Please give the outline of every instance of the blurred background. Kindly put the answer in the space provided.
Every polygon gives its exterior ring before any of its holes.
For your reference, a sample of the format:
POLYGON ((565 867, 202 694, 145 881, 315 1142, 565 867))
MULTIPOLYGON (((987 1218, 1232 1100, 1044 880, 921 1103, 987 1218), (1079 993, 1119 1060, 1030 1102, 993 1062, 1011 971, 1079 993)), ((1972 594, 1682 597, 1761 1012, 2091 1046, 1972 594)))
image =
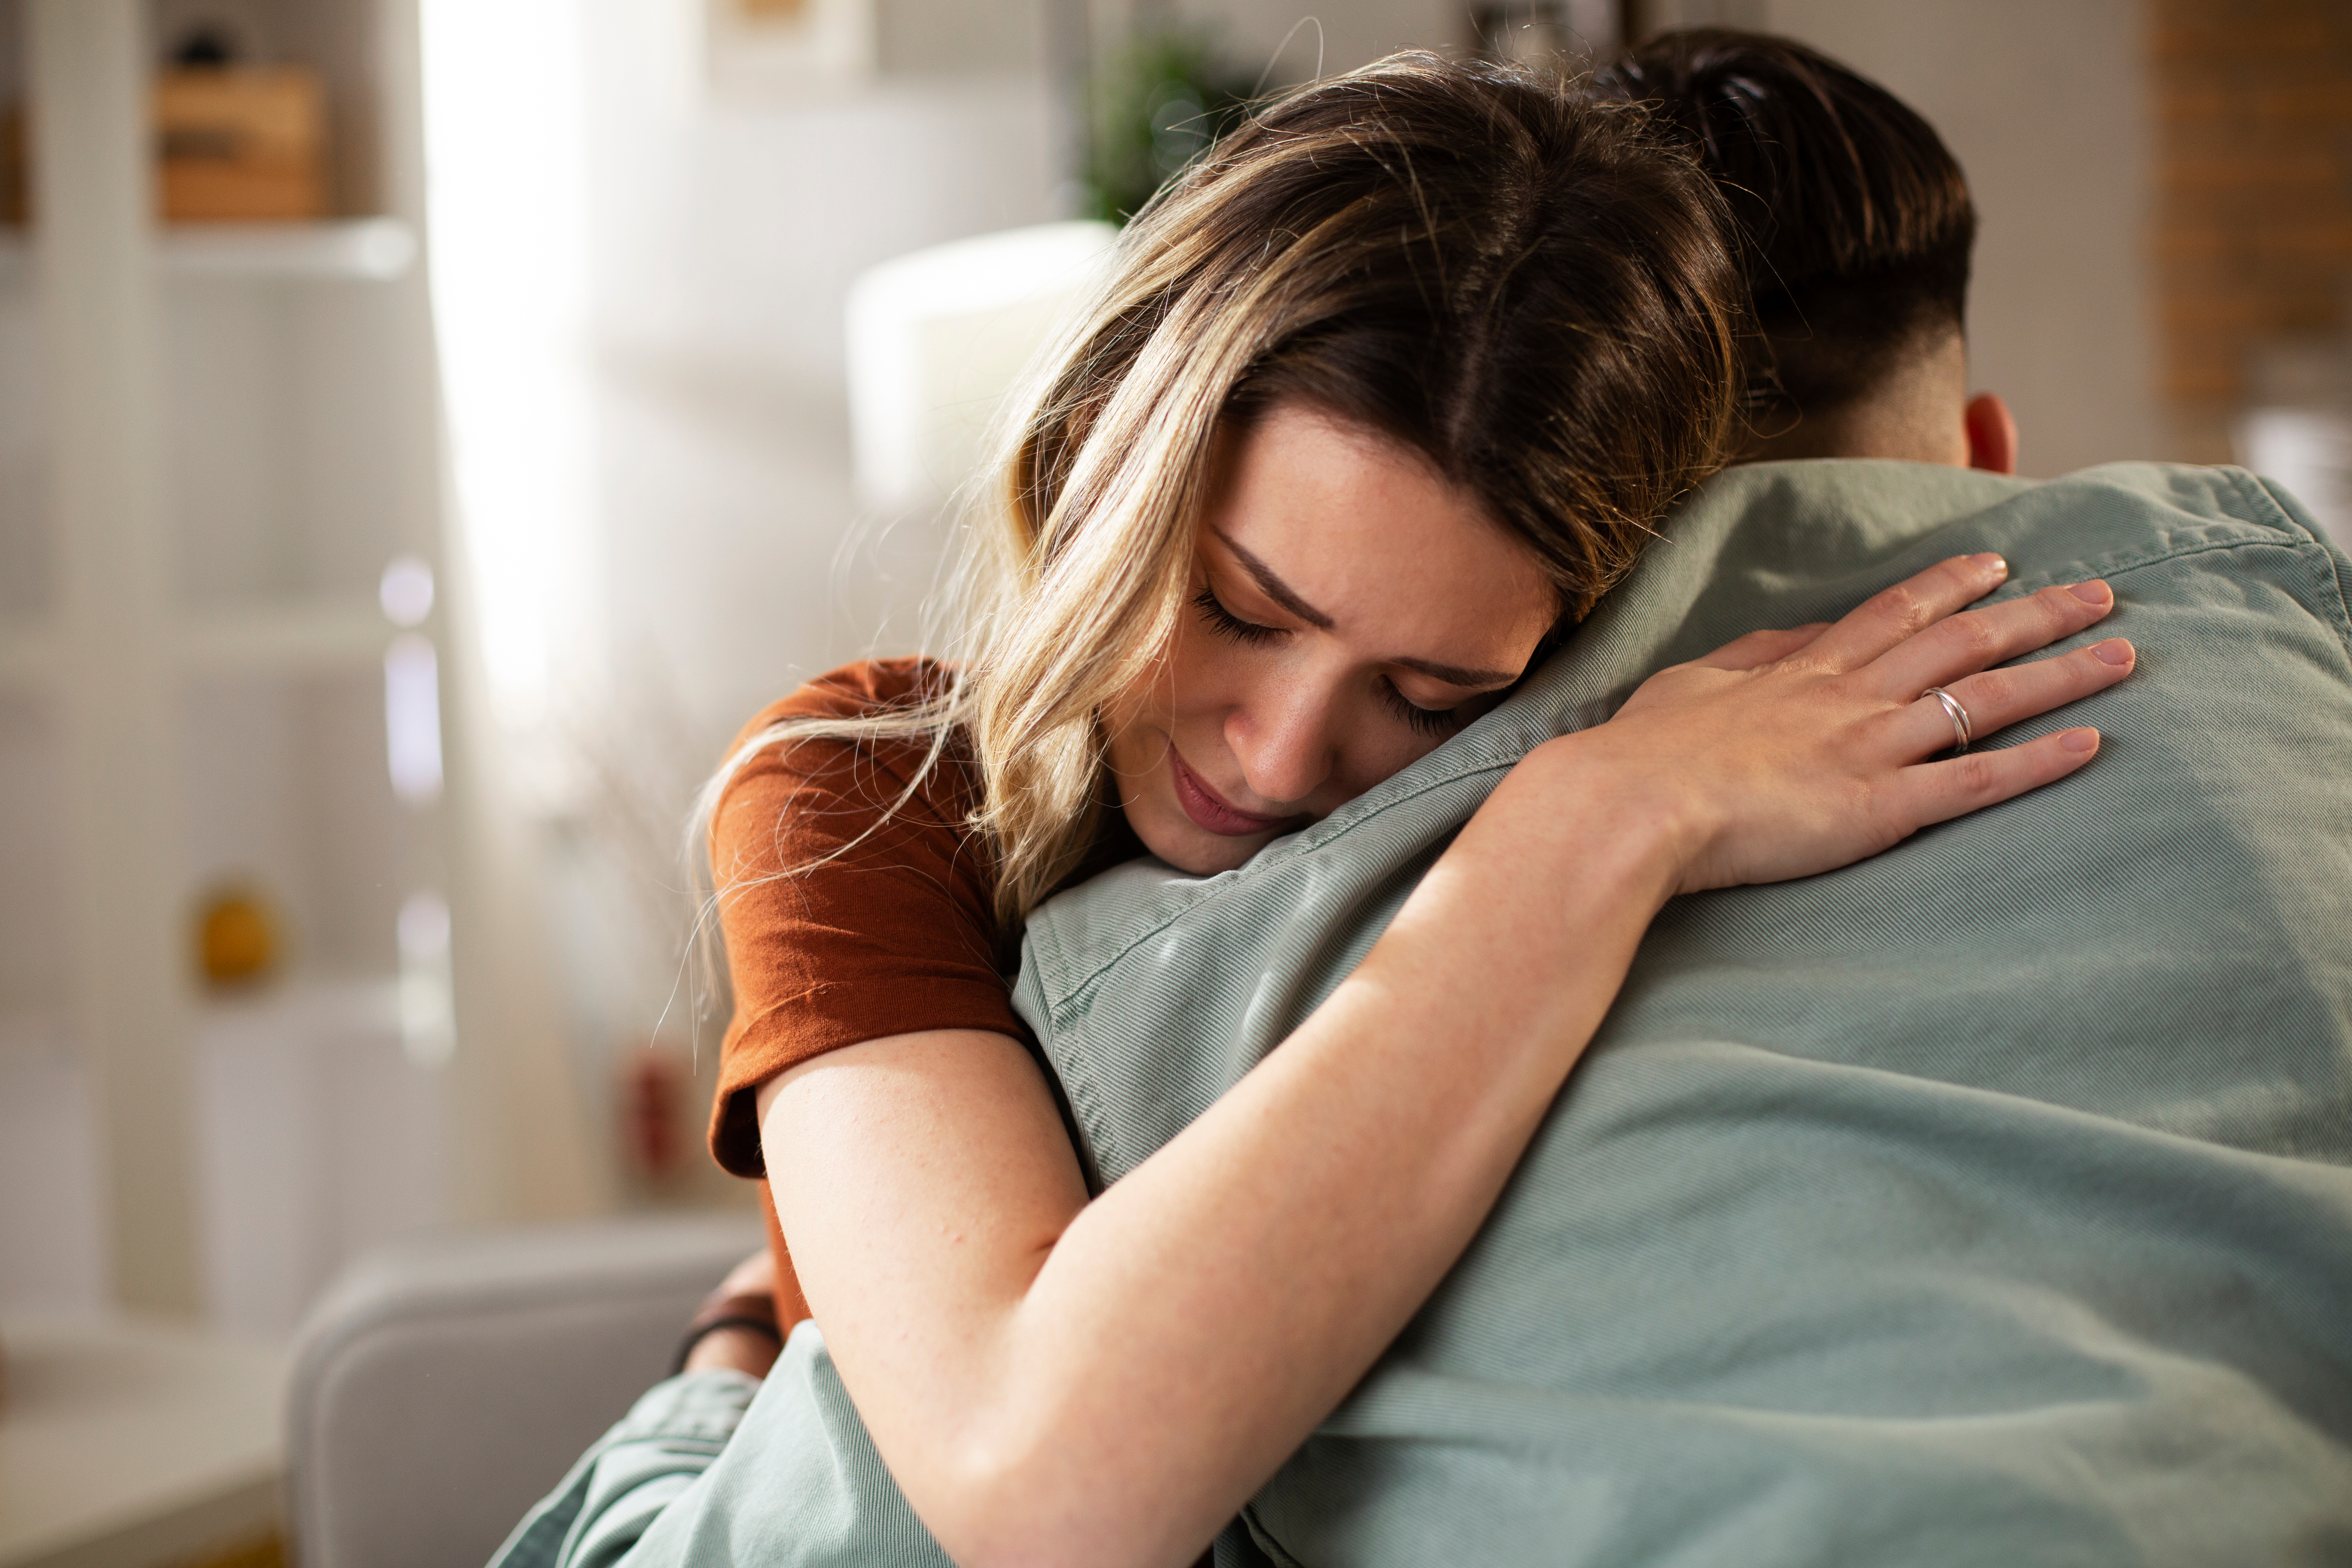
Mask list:
MULTIPOLYGON (((750 714, 807 678, 860 654, 917 647, 959 484, 1003 378, 1133 209, 1242 96, 1416 46, 1576 62, 1675 25, 1722 24, 1789 33, 1875 77, 1937 124, 1969 174, 1983 221, 1969 322, 1974 382, 2009 398, 2031 475, 2125 458, 2255 462, 2341 520, 2352 496, 2352 11, 2335 0, 0 0, 0 1355, 26 1324, 153 1321, 270 1367, 328 1280, 365 1248, 419 1232, 653 1208, 744 1207, 752 1194, 709 1164, 701 1136, 725 1002, 688 958, 697 905, 680 848, 690 797, 750 714)), ((32 1484, 0 1401, 0 1568, 64 1549, 26 1524, 32 1484)))

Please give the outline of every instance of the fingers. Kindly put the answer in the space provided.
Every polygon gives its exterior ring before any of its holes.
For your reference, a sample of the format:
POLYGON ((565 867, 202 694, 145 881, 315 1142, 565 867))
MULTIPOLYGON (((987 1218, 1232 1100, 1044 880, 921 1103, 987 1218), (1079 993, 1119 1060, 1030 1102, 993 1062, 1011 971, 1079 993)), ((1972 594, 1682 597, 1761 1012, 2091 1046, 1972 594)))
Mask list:
POLYGON ((2078 771, 2096 754, 2101 738, 2095 730, 2075 727, 2005 748, 1916 766, 1904 770, 1899 807, 1907 821, 1906 832, 1954 818, 2023 794, 2078 771))
POLYGON ((774 1292, 778 1282, 773 1255, 769 1247, 762 1246, 760 1250, 737 1264, 713 1293, 713 1299, 741 1295, 753 1295, 774 1292))
POLYGON ((1950 687, 1958 679, 2070 637, 2105 617, 2115 606, 2114 594, 2105 582, 2094 581, 2046 588, 2031 595, 1945 618, 1897 645, 1871 664, 1867 677, 1873 688, 1888 700, 1903 702, 1930 686, 1950 687))
POLYGON ((1990 593, 2007 577, 2008 564, 1996 553, 1951 558, 1873 596, 1830 628, 1811 647, 1812 658, 1832 669, 1851 669, 1874 661, 1906 640, 1990 593))
POLYGON ((1734 671, 1753 669, 1787 658, 1813 643, 1828 627, 1829 623, 1812 623, 1788 629, 1763 629, 1745 635, 1696 662, 1704 667, 1734 671))
MULTIPOLYGON (((2053 710, 2111 687, 2128 676, 2136 665, 2136 649, 2123 638, 2109 638, 2090 647, 2021 666, 1985 671, 1943 688, 1967 712, 1973 742, 1979 742, 2004 727, 2053 710)), ((1952 717, 1933 696, 1924 696, 1895 715, 1900 739, 1896 755, 1924 757, 1953 747, 1957 737, 1952 717)))

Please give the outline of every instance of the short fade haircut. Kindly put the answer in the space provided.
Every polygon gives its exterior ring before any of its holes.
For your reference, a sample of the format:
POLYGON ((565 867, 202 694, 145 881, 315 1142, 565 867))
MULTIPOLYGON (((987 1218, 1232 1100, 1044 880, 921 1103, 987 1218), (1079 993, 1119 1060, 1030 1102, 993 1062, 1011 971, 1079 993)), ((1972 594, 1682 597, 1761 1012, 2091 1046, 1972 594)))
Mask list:
POLYGON ((1927 121, 1884 89, 1806 46, 1780 37, 1730 29, 1698 28, 1667 32, 1594 75, 1597 94, 1646 103, 1666 133, 1682 141, 1717 182, 1736 216, 1760 338, 1749 358, 1750 414, 1824 412, 1861 398, 1928 336, 1962 328, 1977 219, 1962 169, 1927 121))

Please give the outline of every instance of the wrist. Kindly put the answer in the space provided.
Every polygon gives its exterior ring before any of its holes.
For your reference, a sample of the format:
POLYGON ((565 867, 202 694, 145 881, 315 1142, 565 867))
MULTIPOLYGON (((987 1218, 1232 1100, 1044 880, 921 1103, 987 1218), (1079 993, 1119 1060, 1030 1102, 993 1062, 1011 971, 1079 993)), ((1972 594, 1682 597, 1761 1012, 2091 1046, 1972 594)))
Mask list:
POLYGON ((1613 752, 1609 737, 1596 729, 1561 736, 1532 749, 1498 787, 1478 817, 1492 816, 1492 844, 1519 879, 1530 873, 1571 879, 1580 899, 1606 896, 1653 914, 1682 889, 1689 868, 1696 863, 1712 834, 1696 795, 1679 781, 1613 752))
POLYGON ((725 1288, 707 1298, 690 1323, 676 1354, 673 1374, 724 1368, 740 1371, 762 1378, 781 1351, 782 1337, 772 1292, 725 1293, 725 1288))
POLYGON ((735 1371, 763 1381, 781 1353, 781 1345, 772 1331, 734 1322, 713 1325, 700 1333, 688 1349, 678 1370, 687 1374, 719 1370, 735 1371))

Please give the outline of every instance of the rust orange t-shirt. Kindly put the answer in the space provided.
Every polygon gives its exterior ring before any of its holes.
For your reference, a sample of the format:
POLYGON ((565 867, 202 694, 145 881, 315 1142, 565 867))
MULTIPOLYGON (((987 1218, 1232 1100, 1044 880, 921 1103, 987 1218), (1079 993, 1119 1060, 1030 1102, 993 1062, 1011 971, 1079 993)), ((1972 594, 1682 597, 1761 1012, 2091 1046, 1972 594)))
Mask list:
MULTIPOLYGON (((987 848, 965 825, 978 801, 979 781, 968 750, 952 742, 921 788, 892 812, 926 754, 927 741, 845 742, 823 740, 764 749, 731 778, 713 816, 710 849, 735 1009, 724 1040, 710 1133, 711 1151, 722 1167, 742 1177, 764 1176, 754 1100, 759 1086, 794 1065, 833 1049, 898 1034, 949 1028, 995 1032, 1034 1045, 1011 1006, 1010 975, 1018 943, 1000 931, 993 911, 995 879, 987 848)), ((783 718, 864 716, 920 701, 947 677, 936 660, 903 658, 859 662, 820 678, 754 717, 736 746, 783 718)), ((806 1313, 764 1182, 761 1185, 779 1270, 778 1314, 786 1326, 806 1313)), ((1081 877, 1142 850, 1111 811, 1081 877)))

